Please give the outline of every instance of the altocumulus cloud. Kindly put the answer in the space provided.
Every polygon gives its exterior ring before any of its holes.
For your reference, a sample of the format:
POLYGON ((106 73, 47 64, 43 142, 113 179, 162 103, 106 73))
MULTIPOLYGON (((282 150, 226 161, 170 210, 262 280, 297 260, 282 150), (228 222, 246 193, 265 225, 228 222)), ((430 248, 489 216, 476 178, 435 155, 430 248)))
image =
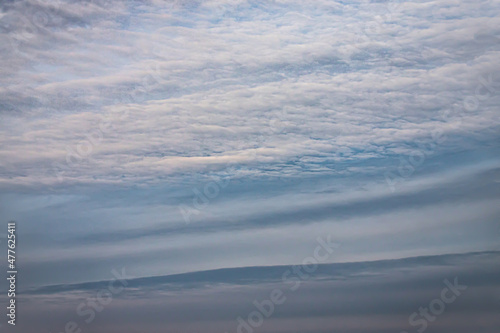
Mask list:
MULTIPOLYGON (((412 142, 421 141, 435 130, 450 138, 438 148, 438 152, 450 152, 473 141, 496 138, 498 95, 484 100, 476 110, 459 114, 452 112, 444 123, 438 111, 452 110, 474 91, 481 78, 497 74, 499 57, 497 4, 489 1, 399 3, 339 2, 319 1, 309 5, 301 2, 203 1, 144 2, 100 1, 62 2, 22 1, 4 3, 2 17, 2 147, 2 187, 63 186, 67 184, 112 184, 157 183, 161 177, 174 182, 188 174, 222 170, 235 163, 242 175, 294 177, 305 172, 329 174, 344 170, 342 162, 368 163, 412 150, 412 142), (104 121, 107 126, 101 137, 95 133, 104 121), (99 143, 88 145, 89 136, 99 143)), ((351 175, 363 169, 347 170, 351 175)))

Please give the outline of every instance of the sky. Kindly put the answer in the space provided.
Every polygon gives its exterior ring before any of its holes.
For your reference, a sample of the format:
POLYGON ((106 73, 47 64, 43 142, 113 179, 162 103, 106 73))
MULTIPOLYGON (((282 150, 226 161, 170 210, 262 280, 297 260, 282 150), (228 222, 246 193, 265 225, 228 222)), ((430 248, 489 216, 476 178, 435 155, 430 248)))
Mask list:
MULTIPOLYGON (((110 0, 0 1, 0 221, 17 221, 19 270, 18 283, 26 313, 18 315, 22 332, 61 332, 73 316, 84 332, 237 332, 238 316, 246 319, 256 295, 263 297, 275 288, 289 289, 277 276, 313 256, 319 266, 303 284, 256 332, 344 332, 417 331, 408 321, 408 316, 440 295, 444 280, 467 279, 470 288, 437 321, 429 322, 428 332, 497 332, 500 324, 493 313, 500 307, 498 262, 500 219, 500 3, 496 1, 388 1, 110 0), (131 278, 125 289, 87 324, 76 308, 82 300, 96 293, 123 268, 131 278), (318 245, 335 242, 335 250, 319 261, 314 256, 318 245)), ((5 248, 6 228, 0 231, 0 245, 5 248)), ((13 329, 0 321, 0 329, 13 329)))

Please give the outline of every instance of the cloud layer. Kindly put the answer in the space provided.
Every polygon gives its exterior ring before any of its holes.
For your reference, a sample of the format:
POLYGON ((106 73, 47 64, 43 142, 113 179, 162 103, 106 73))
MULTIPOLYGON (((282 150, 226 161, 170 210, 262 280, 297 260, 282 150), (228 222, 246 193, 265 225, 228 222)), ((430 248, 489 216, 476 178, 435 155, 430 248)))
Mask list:
POLYGON ((274 274, 310 256, 320 236, 330 235, 340 246, 302 291, 267 321, 261 332, 354 332, 409 331, 407 316, 439 295, 443 279, 458 276, 471 286, 471 292, 435 322, 428 332, 498 332, 495 297, 500 228, 499 182, 500 4, 494 1, 336 1, 170 0, 126 1, 110 0, 66 1, 25 0, 0 2, 0 221, 17 220, 22 268, 19 281, 25 318, 23 332, 63 329, 79 302, 95 292, 109 276, 112 269, 124 267, 137 278, 92 327, 92 332, 165 332, 164 321, 168 319, 168 332, 234 332, 237 316, 249 314, 255 295, 262 297, 281 284, 274 274), (478 253, 444 257, 449 253, 478 253), (432 255, 436 258, 400 259, 432 255))
POLYGON ((4 5, 3 25, 2 128, 2 187, 63 186, 67 184, 110 184, 130 186, 137 183, 158 183, 161 178, 174 183, 188 176, 234 167, 231 177, 294 177, 308 173, 335 174, 339 172, 354 174, 366 172, 363 168, 346 170, 344 163, 354 161, 368 167, 374 162, 410 152, 420 143, 439 135, 445 137, 432 152, 450 152, 473 146, 474 141, 497 140, 498 116, 499 20, 495 3, 488 1, 401 3, 360 3, 318 2, 308 5, 298 2, 207 1, 141 2, 57 2, 24 1, 4 5), (487 80, 494 82, 485 87, 480 85, 487 80), (484 98, 475 98, 476 91, 484 98))
POLYGON ((401 260, 320 265, 314 272, 306 273, 303 269, 303 281, 295 274, 283 277, 283 273, 292 271, 293 267, 283 266, 242 268, 128 280, 126 289, 115 295, 110 303, 103 306, 102 312, 95 312, 95 321, 86 324, 91 315, 77 315, 74 310, 88 299, 95 299, 96 290, 107 290, 109 282, 53 286, 27 292, 23 297, 31 300, 23 306, 26 320, 22 326, 23 332, 38 332, 41 325, 54 331, 61 330, 67 322, 72 321, 82 329, 90 329, 95 333, 124 331, 173 332, 249 332, 244 327, 239 329, 238 317, 247 321, 258 308, 254 303, 265 304, 273 290, 280 290, 282 294, 272 312, 255 330, 261 332, 330 332, 337 329, 346 332, 378 332, 382 330, 398 332, 415 332, 423 327, 424 316, 418 314, 410 324, 409 317, 421 308, 426 308, 433 321, 427 321, 426 332, 469 332, 473 330, 489 333, 500 325, 497 314, 500 300, 498 289, 498 252, 411 258, 401 260), (450 284, 459 286, 459 290, 444 292, 445 299, 453 299, 438 316, 432 306, 450 284))

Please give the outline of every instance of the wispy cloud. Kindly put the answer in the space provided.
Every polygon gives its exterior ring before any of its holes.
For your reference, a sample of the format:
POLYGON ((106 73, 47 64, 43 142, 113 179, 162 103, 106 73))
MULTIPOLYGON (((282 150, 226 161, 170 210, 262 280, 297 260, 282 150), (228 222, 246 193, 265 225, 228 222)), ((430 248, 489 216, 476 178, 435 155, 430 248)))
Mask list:
MULTIPOLYGON (((418 315, 410 325, 407 318, 420 308, 429 307, 429 302, 440 297, 445 281, 467 287, 453 303, 446 305, 446 313, 429 323, 428 332, 438 329, 442 332, 467 332, 474 329, 488 330, 500 324, 494 310, 498 302, 498 268, 494 263, 498 261, 498 252, 484 253, 408 258, 400 260, 319 265, 317 270, 301 282, 299 291, 290 292, 297 280, 283 276, 283 272, 294 268, 285 266, 239 268, 128 280, 127 289, 114 298, 112 304, 103 310, 99 324, 91 326, 94 332, 106 332, 120 330, 146 329, 151 332, 171 332, 193 330, 238 332, 238 317, 247 319, 246 315, 257 309, 254 304, 263 302, 272 290, 278 288, 283 291, 285 302, 275 306, 275 310, 257 330, 263 332, 288 332, 299 327, 305 332, 327 332, 333 329, 341 329, 347 332, 377 332, 384 330, 416 332, 423 327, 415 320, 423 317, 418 315), (118 316, 125 318, 126 328, 121 320, 117 320, 118 316)), ((79 317, 74 313, 61 314, 61 308, 70 309, 95 296, 95 291, 108 287, 108 281, 74 285, 65 285, 46 287, 26 292, 25 296, 32 300, 24 308, 26 318, 35 318, 40 313, 57 313, 45 327, 56 329, 60 327, 70 318, 83 326, 85 317, 79 317)), ((27 333, 35 330, 25 321, 23 328, 27 333)))

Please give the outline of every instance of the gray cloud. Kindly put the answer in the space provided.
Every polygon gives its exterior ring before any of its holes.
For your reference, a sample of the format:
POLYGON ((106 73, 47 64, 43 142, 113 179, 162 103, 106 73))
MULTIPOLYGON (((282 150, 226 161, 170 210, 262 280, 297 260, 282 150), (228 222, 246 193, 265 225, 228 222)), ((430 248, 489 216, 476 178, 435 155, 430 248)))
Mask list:
MULTIPOLYGON (((292 267, 253 267, 201 272, 180 275, 129 280, 127 289, 121 293, 100 314, 99 324, 90 324, 93 331, 99 332, 121 330, 146 329, 151 332, 175 332, 205 329, 209 332, 224 331, 235 332, 238 324, 236 317, 246 318, 248 314, 255 310, 254 301, 261 302, 269 297, 270 291, 278 287, 286 296, 285 304, 277 305, 275 311, 258 330, 264 332, 277 331, 288 332, 300 327, 306 332, 325 332, 338 329, 349 332, 378 332, 382 329, 396 331, 415 331, 419 326, 409 326, 408 317, 420 307, 427 307, 433 299, 439 298, 445 279, 452 282, 456 277, 459 284, 468 287, 453 303, 446 305, 445 313, 429 324, 428 332, 467 332, 473 329, 489 332, 500 324, 494 310, 499 306, 498 283, 499 270, 493 263, 498 261, 498 252, 468 254, 410 258, 392 261, 365 262, 322 265, 294 292, 290 288, 294 284, 290 281, 282 281, 282 273, 292 267)), ((25 292, 22 302, 26 317, 34 320, 25 321, 22 327, 25 332, 35 331, 37 324, 56 330, 70 318, 83 327, 87 327, 82 318, 66 310, 74 308, 88 297, 92 297, 96 291, 107 287, 107 281, 75 285, 52 286, 25 292), (51 315, 43 319, 42 315, 50 311, 51 315), (45 310, 37 310, 42 303, 45 310)))

